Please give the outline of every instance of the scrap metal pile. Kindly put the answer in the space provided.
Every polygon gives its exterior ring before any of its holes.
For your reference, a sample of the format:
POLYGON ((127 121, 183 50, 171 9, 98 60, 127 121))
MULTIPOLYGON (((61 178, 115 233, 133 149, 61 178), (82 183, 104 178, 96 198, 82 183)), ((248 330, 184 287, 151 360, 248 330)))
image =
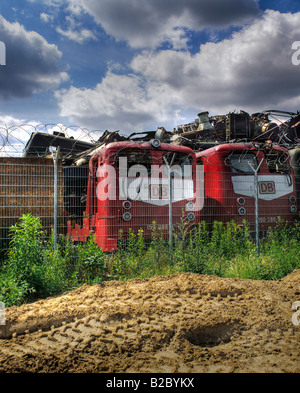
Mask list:
POLYGON ((23 157, 29 157, 47 153, 52 146, 60 146, 65 165, 74 165, 79 166, 87 164, 92 155, 108 143, 122 141, 143 142, 156 139, 161 142, 191 147, 194 151, 201 151, 217 144, 239 142, 251 142, 264 143, 269 141, 290 149, 300 145, 300 113, 289 112, 277 110, 268 110, 250 115, 246 111, 233 112, 223 115, 209 116, 209 112, 201 112, 193 122, 180 125, 172 131, 168 131, 163 127, 158 127, 156 131, 135 132, 127 136, 121 134, 117 131, 105 131, 97 142, 86 142, 66 137, 63 133, 45 134, 39 132, 33 133, 24 150, 23 157))
POLYGON ((242 111, 238 113, 233 112, 226 115, 208 116, 209 112, 202 112, 198 114, 198 118, 194 122, 177 126, 177 129, 172 134, 168 134, 170 143, 176 143, 190 146, 195 150, 201 150, 206 147, 207 142, 212 141, 220 143, 235 142, 264 142, 268 140, 282 145, 286 147, 295 145, 300 142, 300 113, 286 112, 278 111, 266 111, 250 115, 246 112, 242 111), (288 120, 279 120, 279 118, 288 118, 288 120))
MULTIPOLYGON (((48 134, 37 132, 32 134, 23 152, 24 157, 40 156, 47 157, 59 146, 62 160, 56 160, 61 166, 63 177, 63 206, 67 232, 74 241, 85 241, 93 232, 98 245, 104 250, 109 252, 117 249, 121 229, 125 240, 130 228, 141 229, 150 240, 153 220, 157 221, 167 237, 168 229, 181 219, 183 209, 188 221, 196 224, 202 220, 212 223, 214 220, 221 221, 234 216, 241 223, 247 211, 249 221, 254 222, 252 202, 246 198, 254 194, 250 176, 245 180, 245 174, 253 175, 255 164, 254 153, 259 163, 266 162, 259 175, 264 179, 259 182, 263 188, 261 206, 263 214, 261 223, 265 225, 276 224, 276 217, 279 216, 292 223, 300 207, 300 113, 277 111, 256 112, 251 115, 243 111, 230 113, 226 115, 210 116, 208 112, 201 112, 193 122, 179 125, 172 131, 168 131, 163 127, 158 127, 155 131, 135 132, 129 135, 121 135, 119 131, 105 131, 98 140, 86 141, 69 137, 59 131, 48 134), (166 163, 171 168, 175 159, 186 160, 194 166, 198 163, 209 176, 204 176, 202 187, 205 192, 205 198, 197 198, 203 202, 202 207, 192 212, 184 188, 191 191, 191 182, 180 183, 179 191, 180 197, 172 210, 172 216, 167 210, 168 206, 174 204, 164 198, 172 187, 163 187, 162 179, 153 177, 146 185, 147 198, 141 199, 139 179, 129 180, 129 170, 121 175, 120 167, 121 163, 120 158, 125 158, 127 163, 133 167, 142 162, 145 166, 148 179, 150 163, 154 162, 159 165, 166 163), (106 179, 103 183, 100 179, 111 175, 104 170, 107 163, 111 163, 119 180, 114 190, 119 189, 118 198, 105 198, 106 179), (228 192, 223 194, 224 184, 229 184, 228 192), (241 174, 232 177, 230 173, 241 174), (210 165, 209 161, 219 163, 210 165), (172 157, 169 163, 167 157, 172 157), (119 197, 122 189, 122 198, 119 197), (130 210, 134 203, 134 209, 130 210)), ((189 172, 194 185, 197 181, 197 170, 189 172)), ((183 171, 185 165, 180 160, 183 171)), ((198 201, 192 204, 192 210, 198 201)))

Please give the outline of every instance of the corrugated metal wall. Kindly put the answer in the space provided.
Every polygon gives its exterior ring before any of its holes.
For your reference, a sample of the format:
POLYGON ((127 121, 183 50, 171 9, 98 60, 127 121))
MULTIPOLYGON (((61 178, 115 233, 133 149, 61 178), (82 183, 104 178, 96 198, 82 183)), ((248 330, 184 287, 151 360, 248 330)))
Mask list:
MULTIPOLYGON (((44 229, 50 232, 54 222, 54 163, 52 158, 14 158, 0 157, 0 248, 4 250, 7 246, 9 228, 16 223, 21 215, 30 213, 40 218, 44 229)), ((63 175, 60 161, 58 167, 58 233, 62 233, 64 229, 63 186, 63 175)))

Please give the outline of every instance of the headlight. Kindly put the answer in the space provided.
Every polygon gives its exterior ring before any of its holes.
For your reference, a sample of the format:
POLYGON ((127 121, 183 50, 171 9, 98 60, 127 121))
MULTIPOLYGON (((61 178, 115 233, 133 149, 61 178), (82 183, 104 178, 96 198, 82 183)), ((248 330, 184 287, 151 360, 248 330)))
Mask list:
POLYGON ((241 215, 245 215, 246 213, 246 209, 244 207, 240 207, 238 211, 239 214, 241 215))
POLYGON ((194 203, 190 201, 191 202, 187 202, 186 206, 186 210, 193 211, 195 207, 194 203))
POLYGON ((131 213, 127 212, 126 211, 123 215, 123 220, 125 221, 129 221, 133 218, 132 217, 131 213))
POLYGON ((238 204, 240 205, 244 205, 245 203, 245 198, 241 197, 240 196, 237 200, 238 204))
POLYGON ((156 148, 160 147, 160 141, 157 139, 153 139, 151 143, 154 148, 156 148))
POLYGON ((296 197, 293 195, 292 194, 289 198, 289 202, 291 203, 295 203, 296 201, 296 197))
POLYGON ((195 218, 195 214, 191 212, 187 214, 187 217, 188 221, 193 221, 195 218))
POLYGON ((124 209, 128 210, 128 208, 129 210, 132 206, 130 201, 124 201, 122 205, 124 209))
POLYGON ((290 206, 290 212, 292 213, 296 213, 297 211, 297 207, 295 205, 291 205, 293 206, 290 206))

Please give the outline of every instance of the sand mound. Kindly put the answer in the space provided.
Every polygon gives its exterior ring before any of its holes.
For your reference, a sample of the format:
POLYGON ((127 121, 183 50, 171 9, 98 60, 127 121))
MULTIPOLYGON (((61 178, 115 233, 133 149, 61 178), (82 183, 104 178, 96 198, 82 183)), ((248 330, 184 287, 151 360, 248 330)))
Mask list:
POLYGON ((6 325, 0 328, 0 372, 180 372, 188 373, 199 372, 300 372, 300 325, 292 324, 292 304, 300 299, 300 269, 283 279, 275 282, 219 278, 214 276, 190 274, 180 274, 143 280, 135 279, 122 283, 113 281, 94 286, 85 286, 61 296, 6 310, 6 325))

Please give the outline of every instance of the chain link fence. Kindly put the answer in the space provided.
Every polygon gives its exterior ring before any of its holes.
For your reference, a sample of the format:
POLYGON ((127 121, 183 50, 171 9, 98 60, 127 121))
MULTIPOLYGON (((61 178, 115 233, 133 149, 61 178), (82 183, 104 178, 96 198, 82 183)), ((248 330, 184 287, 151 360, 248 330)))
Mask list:
POLYGON ((121 240, 125 242, 131 232, 142 231, 144 237, 150 239, 156 226, 170 243, 176 227, 192 228, 204 221, 210 225, 215 221, 227 222, 233 220, 239 225, 246 221, 258 240, 259 233, 267 231, 269 227, 274 227, 280 218, 291 225, 298 216, 300 149, 295 148, 289 152, 281 147, 266 143, 256 145, 248 143, 227 144, 209 143, 205 149, 194 153, 190 148, 173 144, 163 144, 156 140, 157 146, 150 141, 129 141, 117 132, 111 133, 57 125, 24 125, 0 128, 0 246, 3 253, 9 248, 9 230, 24 213, 39 217, 47 234, 54 230, 55 240, 59 234, 69 235, 74 241, 85 241, 92 235, 99 246, 106 251, 116 250, 121 240))
POLYGON ((63 160, 70 154, 76 154, 93 146, 98 136, 101 132, 97 131, 93 132, 87 129, 78 127, 67 127, 61 124, 22 124, 8 127, 4 125, 0 126, 0 247, 2 251, 7 250, 9 243, 9 233, 11 226, 15 224, 23 214, 30 214, 40 218, 43 227, 48 235, 52 229, 57 229, 57 233, 65 233, 64 192, 63 160), (58 148, 60 149, 59 159, 55 163, 55 155, 58 148), (57 169, 57 177, 54 176, 57 169))

